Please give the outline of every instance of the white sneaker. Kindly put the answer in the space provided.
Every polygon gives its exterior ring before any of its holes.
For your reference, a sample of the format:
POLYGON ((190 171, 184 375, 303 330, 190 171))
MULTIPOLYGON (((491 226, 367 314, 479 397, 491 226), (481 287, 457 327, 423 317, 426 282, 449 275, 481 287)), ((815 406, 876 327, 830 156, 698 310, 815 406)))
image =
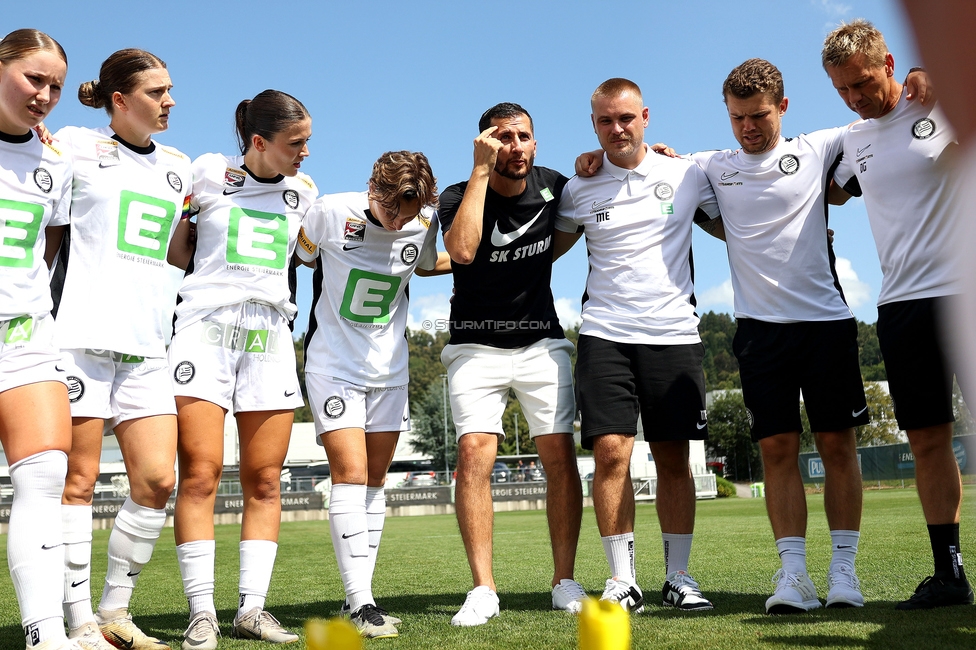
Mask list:
POLYGON ((804 612, 821 607, 821 604, 817 596, 816 589, 806 573, 786 573, 782 568, 775 573, 771 581, 777 585, 774 593, 766 602, 766 614, 786 614, 804 612))
POLYGON ((213 613, 204 611, 197 614, 192 618, 184 634, 184 639, 181 646, 182 650, 216 650, 220 634, 217 620, 213 613))
POLYGON ((241 615, 236 615, 232 625, 231 636, 235 638, 267 641, 271 643, 284 644, 296 642, 300 639, 298 635, 284 628, 274 616, 261 608, 255 607, 241 615))
POLYGON ((485 624, 491 618, 499 615, 499 600, 497 594, 485 585, 477 587, 468 593, 464 603, 458 612, 451 620, 451 625, 458 626, 476 626, 485 624))
POLYGON ((845 564, 840 564, 837 569, 828 573, 827 580, 829 590, 826 602, 826 608, 839 608, 860 607, 864 606, 864 598, 860 589, 860 582, 853 569, 845 564))
POLYGON ((50 639, 44 642, 29 648, 29 650, 82 650, 81 646, 78 645, 75 639, 67 638, 69 639, 50 639))
POLYGON ((701 611, 713 609, 713 604, 703 597, 698 584, 686 571, 676 571, 667 575, 662 590, 662 601, 664 606, 669 606, 688 611, 701 611))
POLYGON ((106 641, 98 627, 94 622, 89 622, 70 631, 68 635, 69 639, 74 641, 83 650, 114 650, 114 646, 111 645, 106 641))
POLYGON ((555 610, 562 610, 574 614, 581 613, 583 601, 587 598, 587 594, 581 585, 573 579, 562 579, 552 590, 552 608, 555 610))
POLYGON ((354 624, 364 638, 392 638, 398 636, 398 631, 396 627, 386 621, 379 612, 374 604, 366 604, 361 607, 351 615, 350 621, 354 624))
POLYGON ((616 602, 625 610, 636 613, 640 613, 644 608, 644 599, 640 587, 626 580, 610 578, 606 582, 605 589, 600 600, 616 602))
POLYGON ((116 610, 104 611, 100 609, 95 613, 96 622, 105 639, 113 646, 127 650, 169 650, 169 645, 154 637, 146 635, 133 621, 126 608, 116 610))

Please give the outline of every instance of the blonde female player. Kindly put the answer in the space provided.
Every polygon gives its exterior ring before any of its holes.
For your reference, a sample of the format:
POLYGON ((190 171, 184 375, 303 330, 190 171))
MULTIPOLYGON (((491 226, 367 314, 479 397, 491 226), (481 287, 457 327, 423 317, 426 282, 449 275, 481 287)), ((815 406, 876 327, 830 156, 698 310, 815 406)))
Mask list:
POLYGON ((431 275, 450 272, 450 257, 436 252, 436 182, 424 153, 386 152, 374 164, 367 192, 321 196, 307 215, 299 240, 298 257, 307 264, 318 262, 314 277, 315 297, 306 342, 306 383, 320 444, 325 445, 333 482, 329 507, 332 540, 346 595, 345 610, 365 638, 397 637, 397 620, 375 605, 371 583, 386 512, 384 485, 400 432, 409 429, 408 384, 408 351, 405 338, 408 303, 406 289, 412 274, 431 275))
MULTIPOLYGON (((240 546, 240 604, 231 629, 233 636, 282 643, 297 642, 298 636, 283 628, 264 607, 276 554, 280 517, 280 474, 287 450, 295 408, 303 405, 289 325, 296 313, 288 282, 288 270, 303 216, 316 197, 315 185, 298 168, 308 155, 307 142, 311 134, 311 118, 299 100, 279 91, 267 90, 237 106, 236 123, 242 155, 205 154, 195 161, 192 207, 198 210, 193 265, 181 288, 174 337, 169 353, 179 415, 179 479, 175 520, 178 558, 191 615, 183 646, 187 650, 211 650, 217 646, 218 629, 214 599, 214 503, 223 463, 224 414, 233 408, 240 438, 240 479, 245 497, 240 546)), ((191 257, 188 245, 177 260, 175 247, 173 261, 185 265, 191 257)), ((190 221, 181 224, 181 242, 190 229, 190 221)))
POLYGON ((33 130, 58 103, 67 70, 66 56, 60 45, 49 36, 32 28, 13 31, 0 40, 0 437, 14 491, 7 542, 8 566, 20 608, 27 648, 50 650, 77 650, 78 646, 66 638, 61 610, 63 557, 60 504, 71 441, 71 424, 64 373, 60 370, 60 355, 52 341, 51 295, 48 286, 48 265, 53 259, 70 206, 71 172, 70 160, 54 147, 42 144, 33 130))
POLYGON ((102 63, 97 80, 81 84, 77 95, 83 105, 107 110, 110 125, 99 128, 64 127, 55 134, 55 145, 72 159, 74 174, 69 254, 57 317, 55 339, 61 350, 68 381, 72 420, 72 442, 63 499, 64 555, 64 609, 71 636, 87 649, 107 648, 106 642, 127 650, 169 647, 156 638, 145 635, 132 621, 127 608, 138 576, 149 559, 166 519, 165 505, 175 485, 176 413, 165 348, 166 317, 175 297, 168 295, 167 248, 181 216, 192 181, 188 156, 154 141, 152 136, 166 130, 174 102, 170 94, 172 84, 164 62, 144 50, 126 49, 113 53, 102 63), (90 572, 93 488, 98 477, 102 435, 106 422, 114 428, 129 477, 130 492, 116 517, 108 547, 108 568, 97 614, 92 614, 90 572))

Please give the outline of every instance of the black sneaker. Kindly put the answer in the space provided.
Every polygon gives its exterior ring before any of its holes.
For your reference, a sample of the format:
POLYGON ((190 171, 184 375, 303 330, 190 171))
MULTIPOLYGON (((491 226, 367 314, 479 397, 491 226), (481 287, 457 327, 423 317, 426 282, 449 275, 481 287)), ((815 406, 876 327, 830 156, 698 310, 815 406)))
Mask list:
POLYGON ((946 580, 933 576, 929 576, 922 581, 910 598, 897 604, 895 610, 906 610, 929 609, 948 606, 974 604, 974 593, 968 581, 964 580, 950 579, 946 580))
POLYGON ((366 638, 388 638, 398 636, 398 630, 390 623, 388 623, 373 604, 367 604, 358 609, 356 612, 352 613, 350 620, 357 628, 362 636, 366 638))

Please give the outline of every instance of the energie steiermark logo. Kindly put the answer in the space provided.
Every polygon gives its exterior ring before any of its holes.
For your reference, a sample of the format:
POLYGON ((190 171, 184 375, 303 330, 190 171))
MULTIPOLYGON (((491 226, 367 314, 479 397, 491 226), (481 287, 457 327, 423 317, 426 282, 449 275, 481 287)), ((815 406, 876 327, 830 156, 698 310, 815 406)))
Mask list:
POLYGON ((44 205, 0 199, 0 266, 19 268, 32 268, 34 264, 34 249, 43 219, 44 213, 44 205))
POLYGON ((288 223, 285 215, 234 207, 230 211, 227 251, 227 263, 234 264, 260 266, 283 271, 287 263, 288 233, 288 223))
POLYGON ((374 324, 389 322, 391 306, 401 282, 401 278, 357 269, 352 269, 349 275, 339 311, 341 316, 353 322, 374 324))
POLYGON ((177 212, 175 203, 123 189, 120 198, 120 203, 117 245, 120 252, 160 260, 165 260, 167 247, 177 212))

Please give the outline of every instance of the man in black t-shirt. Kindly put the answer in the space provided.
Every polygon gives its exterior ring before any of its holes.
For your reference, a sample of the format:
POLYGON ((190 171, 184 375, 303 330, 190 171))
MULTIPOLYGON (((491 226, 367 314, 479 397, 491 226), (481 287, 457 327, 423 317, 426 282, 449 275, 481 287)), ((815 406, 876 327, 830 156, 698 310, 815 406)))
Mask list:
POLYGON ((451 256, 455 285, 450 327, 451 339, 441 355, 449 375, 451 404, 458 437, 456 512, 475 586, 451 624, 463 626, 481 625, 500 611, 492 571, 492 505, 490 480, 499 438, 504 436, 502 418, 510 389, 520 401, 548 479, 548 520, 554 561, 553 608, 579 613, 586 592, 572 579, 581 518, 582 494, 572 433, 575 412, 570 359, 573 346, 567 341, 557 318, 550 287, 556 207, 567 179, 553 170, 533 166, 536 144, 530 115, 517 104, 502 103, 486 111, 479 124, 480 134, 474 141, 474 167, 469 180, 449 187, 441 194, 439 214, 446 249, 451 256))

